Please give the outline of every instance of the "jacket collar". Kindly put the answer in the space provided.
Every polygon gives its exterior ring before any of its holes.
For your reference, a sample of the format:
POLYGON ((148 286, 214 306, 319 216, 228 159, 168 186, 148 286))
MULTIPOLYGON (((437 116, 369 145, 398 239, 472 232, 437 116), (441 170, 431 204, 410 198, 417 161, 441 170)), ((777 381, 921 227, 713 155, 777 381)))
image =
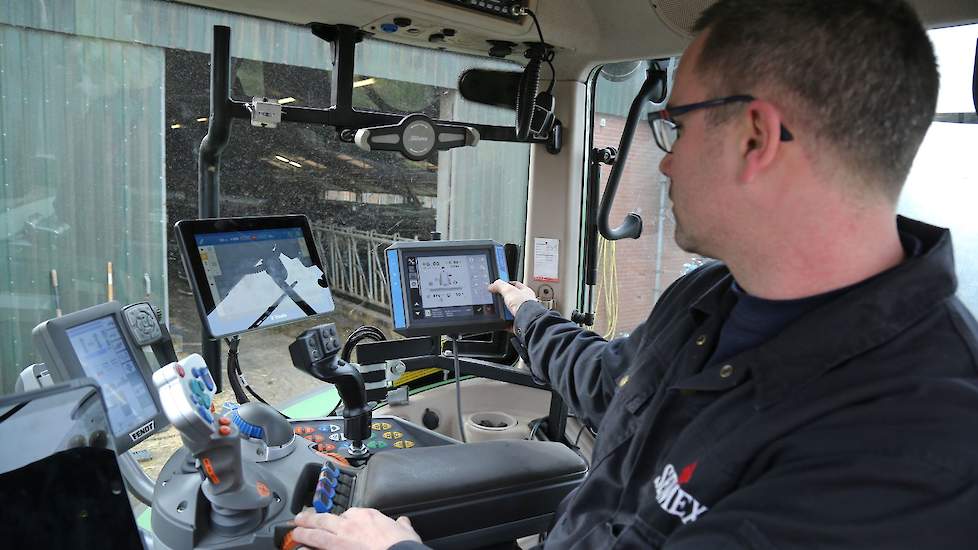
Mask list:
MULTIPOLYGON (((815 379, 844 362, 894 338, 954 294, 957 285, 949 230, 898 216, 897 225, 902 237, 913 236, 921 243, 920 254, 909 258, 900 264, 858 284, 848 291, 791 323, 773 339, 732 359, 750 368, 756 385, 756 408, 765 408, 781 400, 793 389, 815 379)), ((914 241, 904 238, 904 242, 914 241)))
MULTIPOLYGON (((728 359, 742 373, 748 368, 756 386, 756 407, 760 409, 777 403, 795 388, 817 378, 842 363, 890 340, 916 322, 955 292, 956 282, 950 234, 948 230, 899 216, 896 224, 906 248, 910 243, 919 243, 919 252, 898 265, 857 284, 833 299, 787 325, 782 332, 767 342, 728 359)), ((689 311, 697 324, 716 314, 727 315, 733 304, 732 277, 724 265, 717 281, 690 306, 689 311)), ((739 376, 727 381, 726 386, 739 383, 743 378, 739 376)))

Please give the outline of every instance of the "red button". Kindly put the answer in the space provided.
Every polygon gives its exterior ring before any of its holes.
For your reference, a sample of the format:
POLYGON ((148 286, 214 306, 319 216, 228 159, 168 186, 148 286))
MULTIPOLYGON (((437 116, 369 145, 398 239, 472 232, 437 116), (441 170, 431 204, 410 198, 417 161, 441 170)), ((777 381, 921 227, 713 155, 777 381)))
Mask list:
POLYGON ((225 436, 230 435, 231 431, 231 428, 227 426, 221 426, 219 429, 219 434, 225 436))
POLYGON ((221 417, 218 421, 220 425, 225 426, 226 426, 230 425, 231 421, 229 418, 225 417, 221 417))
POLYGON ((185 375, 185 371, 181 365, 177 364, 176 369, 178 374, 181 378, 186 376, 185 375))

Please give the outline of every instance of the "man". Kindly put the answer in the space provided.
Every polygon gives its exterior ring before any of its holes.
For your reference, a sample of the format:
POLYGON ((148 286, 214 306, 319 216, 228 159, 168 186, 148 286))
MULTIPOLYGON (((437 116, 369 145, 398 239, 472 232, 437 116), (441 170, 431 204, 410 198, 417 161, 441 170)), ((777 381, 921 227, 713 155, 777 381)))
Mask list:
MULTIPOLYGON (((491 287, 516 314, 515 331, 528 350, 532 370, 558 390, 577 414, 599 431, 589 478, 563 502, 545 545, 560 548, 960 548, 978 545, 978 443, 978 328, 957 298, 949 232, 895 215, 900 190, 935 110, 938 80, 932 48, 916 16, 904 2, 880 0, 726 0, 701 15, 699 33, 682 58, 669 104, 654 126, 656 141, 667 153, 659 168, 670 178, 677 242, 686 250, 719 259, 680 279, 663 294, 647 321, 626 338, 607 342, 544 309, 527 286, 496 281, 491 287)), ((297 531, 296 540, 328 546, 371 523, 386 537, 377 547, 410 538, 413 532, 376 512, 359 510, 350 518, 301 517, 298 524, 323 528, 297 531)))

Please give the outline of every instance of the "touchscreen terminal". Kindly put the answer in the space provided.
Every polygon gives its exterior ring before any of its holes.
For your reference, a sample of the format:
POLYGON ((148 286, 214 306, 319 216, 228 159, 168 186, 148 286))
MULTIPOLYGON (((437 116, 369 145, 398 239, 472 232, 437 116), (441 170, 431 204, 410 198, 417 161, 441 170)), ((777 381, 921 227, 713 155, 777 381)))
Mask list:
POLYGON ((509 279, 505 263, 502 245, 489 240, 471 240, 467 241, 440 241, 396 243, 386 250, 390 283, 393 321, 395 331, 408 336, 495 330, 503 328, 512 318, 499 296, 488 291, 489 284, 497 278, 509 279))
POLYGON ((124 316, 123 308, 116 302, 108 302, 43 322, 34 329, 33 338, 54 380, 58 382, 87 378, 94 380, 101 389, 110 428, 117 450, 123 452, 168 425, 154 387, 151 382, 153 369, 145 353, 138 345, 124 316))
POLYGON ((85 375, 96 380, 101 388, 112 431, 116 434, 129 433, 157 415, 159 411, 128 347, 114 317, 110 315, 66 329, 66 333, 72 349, 85 375))
POLYGON ((304 216, 277 216, 268 217, 189 220, 178 222, 175 229, 202 320, 211 336, 218 338, 303 320, 333 311, 334 305, 308 219, 304 216))

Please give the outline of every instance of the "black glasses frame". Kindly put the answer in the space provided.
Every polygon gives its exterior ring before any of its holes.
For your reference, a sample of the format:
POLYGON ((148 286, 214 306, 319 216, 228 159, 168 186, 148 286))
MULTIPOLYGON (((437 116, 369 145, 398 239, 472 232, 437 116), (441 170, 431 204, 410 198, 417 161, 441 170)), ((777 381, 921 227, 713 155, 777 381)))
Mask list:
MULTIPOLYGON (((649 120, 652 125, 658 120, 671 125, 675 129, 680 129, 681 125, 674 120, 674 116, 679 116, 696 110, 717 107, 732 103, 755 101, 756 97, 749 95, 735 95, 667 108, 649 114, 649 120)), ((780 128, 780 141, 785 142, 792 141, 794 138, 791 132, 782 124, 780 128)), ((658 147, 667 154, 672 152, 671 146, 667 148, 660 140, 658 133, 653 127, 653 136, 658 147)))

